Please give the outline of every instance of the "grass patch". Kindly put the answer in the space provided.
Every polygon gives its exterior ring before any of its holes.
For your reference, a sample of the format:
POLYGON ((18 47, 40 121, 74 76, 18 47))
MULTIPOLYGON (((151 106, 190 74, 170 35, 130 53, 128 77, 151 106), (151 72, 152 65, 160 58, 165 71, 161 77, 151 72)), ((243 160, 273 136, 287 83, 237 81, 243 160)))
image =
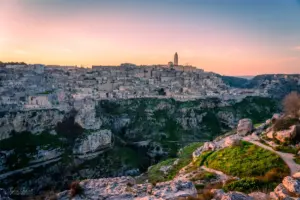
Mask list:
POLYGON ((249 193, 253 191, 258 191, 262 190, 263 187, 264 191, 269 191, 273 189, 278 184, 270 182, 266 182, 257 178, 242 178, 242 179, 235 181, 231 182, 228 184, 227 184, 222 188, 226 191, 237 191, 242 192, 249 193))
POLYGON ((289 169, 281 158, 277 155, 272 152, 247 142, 242 141, 240 145, 226 148, 218 151, 212 152, 208 152, 204 153, 198 158, 197 162, 198 166, 200 165, 204 165, 210 168, 218 170, 223 172, 229 175, 236 176, 242 178, 239 182, 235 181, 227 185, 225 189, 232 190, 236 190, 244 192, 252 191, 262 189, 271 189, 277 184, 281 182, 282 178, 289 174, 289 169))
POLYGON ((214 152, 209 156, 205 159, 204 163, 207 167, 215 169, 222 171, 227 174, 240 177, 244 177, 261 176, 265 174, 270 170, 274 168, 282 168, 285 172, 289 173, 289 170, 282 159, 277 155, 269 151, 255 145, 243 141, 239 146, 230 147, 214 152))
POLYGON ((161 182, 173 179, 176 176, 180 169, 181 169, 187 165, 192 161, 192 155, 193 151, 194 151, 204 143, 193 143, 189 145, 180 150, 178 154, 178 161, 176 165, 173 165, 173 164, 176 159, 176 158, 166 160, 152 166, 148 171, 148 177, 150 182, 152 183, 161 182), (169 170, 167 174, 163 174, 165 173, 160 170, 161 167, 166 166, 170 166, 171 164, 172 166, 169 170))

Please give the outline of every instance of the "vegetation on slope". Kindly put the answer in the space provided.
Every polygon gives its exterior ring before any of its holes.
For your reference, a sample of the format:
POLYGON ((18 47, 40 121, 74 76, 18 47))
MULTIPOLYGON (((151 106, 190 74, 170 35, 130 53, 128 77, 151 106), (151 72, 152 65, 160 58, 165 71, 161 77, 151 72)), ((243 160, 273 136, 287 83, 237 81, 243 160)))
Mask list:
POLYGON ((187 165, 192 161, 192 153, 199 147, 204 143, 193 143, 189 145, 180 150, 178 154, 178 158, 174 158, 163 161, 151 167, 148 171, 148 175, 149 181, 153 183, 166 181, 169 180, 173 179, 179 171, 181 169, 187 165), (159 169, 164 166, 171 166, 169 170, 168 170, 166 174, 164 172, 159 169))
POLYGON ((205 153, 200 156, 197 163, 214 169, 219 170, 229 175, 236 176, 243 179, 229 183, 224 188, 230 190, 235 190, 245 192, 249 192, 250 190, 267 189, 271 189, 275 186, 281 181, 283 177, 289 174, 289 169, 281 158, 277 155, 269 151, 255 145, 251 144, 247 142, 241 142, 241 144, 237 146, 228 147, 224 149, 218 151, 205 153))
POLYGON ((8 151, 13 149, 13 152, 6 157, 5 165, 11 170, 18 169, 27 166, 30 161, 32 160, 32 156, 37 154, 37 148, 45 150, 49 150, 63 147, 63 143, 59 137, 50 134, 45 132, 38 135, 31 134, 30 132, 24 132, 20 133, 14 133, 14 136, 0 141, 0 151, 8 151))
POLYGON ((225 83, 230 86, 232 87, 239 88, 245 88, 245 87, 249 81, 250 80, 248 80, 244 78, 237 77, 231 76, 221 76, 221 77, 224 82, 225 83))

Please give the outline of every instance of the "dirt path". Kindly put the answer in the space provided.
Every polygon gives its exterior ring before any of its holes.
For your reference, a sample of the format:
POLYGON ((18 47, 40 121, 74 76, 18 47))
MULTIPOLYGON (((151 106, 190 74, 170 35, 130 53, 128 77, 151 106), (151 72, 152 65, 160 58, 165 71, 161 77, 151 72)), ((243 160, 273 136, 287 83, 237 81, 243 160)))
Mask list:
POLYGON ((201 166, 200 168, 208 172, 210 172, 218 175, 221 181, 224 182, 228 180, 234 178, 231 176, 227 175, 220 171, 209 168, 208 168, 205 166, 201 166))
POLYGON ((249 137, 250 136, 242 138, 245 141, 247 141, 251 143, 256 145, 273 152, 280 156, 288 166, 290 168, 291 174, 292 176, 295 173, 300 171, 300 165, 296 163, 295 163, 294 159, 294 155, 290 153, 285 153, 277 151, 276 151, 270 147, 263 144, 258 141, 255 141, 255 138, 249 137))

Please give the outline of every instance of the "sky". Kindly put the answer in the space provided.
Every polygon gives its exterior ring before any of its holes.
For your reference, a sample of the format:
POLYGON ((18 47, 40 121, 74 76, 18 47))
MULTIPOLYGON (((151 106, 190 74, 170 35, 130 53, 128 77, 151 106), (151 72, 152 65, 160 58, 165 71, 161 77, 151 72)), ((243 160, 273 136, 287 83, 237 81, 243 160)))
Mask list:
POLYGON ((0 61, 23 61, 29 63, 35 63, 69 65, 81 65, 89 67, 93 65, 117 65, 128 62, 138 64, 166 64, 173 59, 174 53, 178 52, 180 64, 184 65, 189 64, 210 71, 222 74, 235 76, 271 73, 300 73, 300 0, 0 0, 0 61))

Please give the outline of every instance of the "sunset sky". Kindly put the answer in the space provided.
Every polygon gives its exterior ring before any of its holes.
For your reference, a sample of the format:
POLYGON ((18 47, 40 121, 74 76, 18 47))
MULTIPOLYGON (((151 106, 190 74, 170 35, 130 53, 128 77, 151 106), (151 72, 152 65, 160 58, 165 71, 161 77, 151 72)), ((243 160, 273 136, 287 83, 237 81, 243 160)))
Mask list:
POLYGON ((206 70, 228 75, 253 75, 267 73, 300 73, 300 0, 0 0, 0 61, 22 61, 30 63, 58 64, 63 65, 118 65, 125 62, 140 64, 165 64, 173 59, 174 52, 179 52, 179 64, 189 64, 206 70))

